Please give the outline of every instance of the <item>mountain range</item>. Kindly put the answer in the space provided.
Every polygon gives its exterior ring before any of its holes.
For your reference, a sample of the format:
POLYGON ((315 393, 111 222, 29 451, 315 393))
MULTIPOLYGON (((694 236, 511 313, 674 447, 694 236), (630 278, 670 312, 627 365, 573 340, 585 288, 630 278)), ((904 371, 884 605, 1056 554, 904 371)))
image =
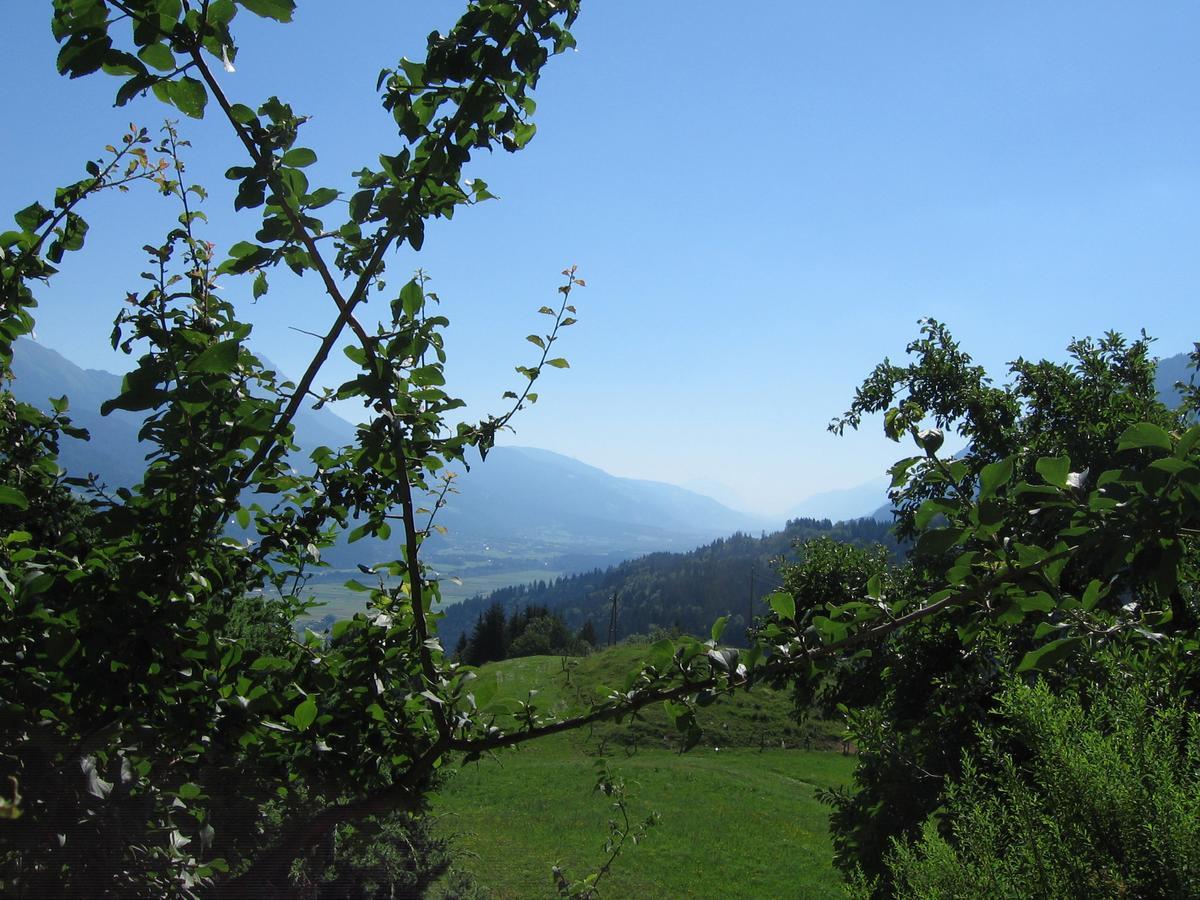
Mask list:
MULTIPOLYGON (((670 484, 617 477, 577 460, 545 450, 500 445, 491 451, 485 463, 472 462, 469 472, 461 472, 438 520, 449 533, 430 542, 431 559, 454 562, 485 556, 493 564, 497 558, 519 557, 523 569, 534 563, 559 571, 578 570, 660 550, 684 550, 739 530, 749 532, 778 527, 778 523, 736 512, 708 497, 670 484)), ((120 393, 121 376, 101 370, 79 368, 59 353, 24 338, 15 344, 13 391, 18 398, 48 410, 50 397, 69 396, 71 420, 90 431, 91 441, 63 440, 59 463, 74 475, 94 473, 111 486, 131 486, 139 480, 146 451, 137 442, 141 419, 135 414, 115 409, 108 417, 99 415, 100 404, 120 393)), ((355 426, 326 409, 302 408, 295 421, 297 443, 308 451, 320 445, 339 447, 353 441, 355 426)), ((335 548, 328 558, 335 568, 350 568, 359 560, 376 560, 395 555, 396 548, 367 540, 347 548, 335 548)))
MULTIPOLYGON (((755 533, 777 530, 780 523, 738 512, 703 494, 665 483, 615 477, 596 467, 548 450, 500 445, 456 479, 456 490, 437 519, 449 533, 435 536, 426 547, 430 558, 443 572, 486 571, 499 580, 507 570, 524 576, 535 569, 556 573, 578 572, 658 551, 683 551, 734 532, 755 533)), ((72 474, 95 473, 111 486, 132 486, 140 478, 145 451, 137 440, 141 418, 122 409, 101 417, 100 405, 120 392, 121 376, 106 371, 80 368, 59 353, 24 338, 15 344, 13 391, 21 399, 47 409, 49 397, 69 396, 73 421, 91 433, 91 441, 63 440, 59 462, 72 474)), ((890 506, 886 501, 887 477, 877 477, 854 487, 815 494, 793 508, 787 518, 841 521, 866 516, 890 522, 890 506)), ((304 407, 294 420, 300 447, 341 446, 353 440, 355 426, 328 410, 304 407)), ((352 546, 337 546, 325 555, 336 579, 360 561, 376 562, 399 555, 394 537, 391 546, 369 538, 352 546)), ((1167 403, 1176 401, 1175 382, 1188 380, 1193 371, 1186 353, 1160 360, 1156 384, 1167 403)))

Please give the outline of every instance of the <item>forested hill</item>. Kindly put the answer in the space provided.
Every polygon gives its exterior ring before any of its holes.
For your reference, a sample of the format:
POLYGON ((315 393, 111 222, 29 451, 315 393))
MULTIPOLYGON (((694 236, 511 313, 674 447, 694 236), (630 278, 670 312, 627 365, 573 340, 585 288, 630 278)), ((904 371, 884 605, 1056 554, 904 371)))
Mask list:
POLYGON ((608 640, 613 595, 618 595, 617 640, 636 633, 649 633, 655 626, 706 635, 715 618, 729 616, 725 639, 734 644, 742 639, 749 612, 760 616, 765 610, 760 598, 779 585, 772 562, 782 557, 794 558, 796 543, 824 535, 851 543, 895 545, 889 524, 871 519, 857 519, 834 524, 827 520, 801 519, 789 521, 783 530, 754 538, 741 532, 684 553, 654 553, 610 567, 536 583, 504 588, 447 608, 438 628, 443 647, 453 648, 463 632, 468 633, 485 609, 497 602, 508 612, 530 605, 544 606, 561 615, 574 630, 591 620, 601 644, 608 640))

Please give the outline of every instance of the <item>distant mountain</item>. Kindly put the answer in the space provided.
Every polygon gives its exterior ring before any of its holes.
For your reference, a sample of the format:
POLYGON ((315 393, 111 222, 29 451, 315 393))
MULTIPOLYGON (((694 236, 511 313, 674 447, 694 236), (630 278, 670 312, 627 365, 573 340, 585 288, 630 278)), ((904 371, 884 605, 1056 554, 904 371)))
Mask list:
MULTIPOLYGON (((91 441, 65 440, 61 446, 60 465, 76 475, 95 473, 111 486, 133 486, 142 476, 146 450, 138 446, 138 433, 143 420, 137 413, 116 409, 105 417, 99 411, 102 404, 120 393, 122 376, 102 370, 80 368, 56 351, 28 339, 19 339, 14 346, 14 393, 18 398, 49 411, 48 399, 66 395, 70 401, 69 415, 75 424, 88 429, 91 441)), ((296 428, 308 447, 342 445, 353 438, 354 426, 328 411, 302 407, 295 419, 296 428)))
POLYGON ((600 469, 560 454, 538 449, 506 446, 493 449, 484 463, 471 466, 470 472, 457 478, 458 494, 452 495, 439 519, 454 533, 465 536, 518 533, 540 543, 577 545, 582 538, 600 548, 617 545, 649 551, 656 549, 681 549, 739 530, 761 530, 768 522, 731 510, 708 497, 665 483, 615 477, 600 469))
POLYGON ((789 518, 806 518, 819 519, 826 518, 836 521, 858 518, 869 515, 871 509, 877 509, 886 498, 890 480, 889 476, 881 476, 852 487, 828 491, 812 495, 799 503, 789 511, 789 518))
POLYGON ((60 445, 59 464, 75 475, 99 474, 110 486, 131 486, 138 481, 144 468, 137 435, 143 420, 134 413, 118 409, 105 418, 99 414, 100 404, 120 393, 122 377, 106 371, 80 368, 58 353, 29 339, 19 339, 14 346, 13 370, 14 374, 13 391, 17 398, 50 412, 49 399, 66 395, 70 401, 69 416, 74 424, 87 429, 92 438, 88 443, 65 438, 60 445))
POLYGON ((1188 353, 1182 353, 1158 361, 1155 383, 1160 399, 1167 405, 1174 407, 1180 402, 1181 396, 1176 386, 1179 381, 1186 384, 1191 382, 1193 378, 1200 382, 1188 353))
MULTIPOLYGON (((552 557, 568 556, 577 564, 592 565, 658 550, 685 549, 740 529, 758 531, 770 523, 728 509, 712 499, 669 484, 614 477, 597 468, 559 454, 530 448, 496 447, 484 463, 475 463, 455 481, 457 491, 437 517, 449 530, 449 537, 431 541, 430 549, 436 556, 461 558, 466 553, 490 558, 506 552, 545 563, 552 557)), ((80 369, 60 354, 31 340, 18 340, 14 355, 14 391, 19 398, 48 410, 48 398, 69 395, 73 420, 92 434, 91 442, 64 440, 59 462, 73 474, 95 473, 111 486, 132 486, 140 477, 146 450, 138 444, 139 416, 122 410, 101 417, 100 404, 120 393, 121 377, 105 371, 80 369)), ((344 445, 353 439, 355 426, 329 411, 303 407, 295 419, 297 442, 303 448, 344 445)), ((366 541, 331 552, 333 565, 350 568, 355 561, 381 559, 394 554, 396 548, 366 541)))
MULTIPOLYGON (((737 488, 716 478, 702 478, 693 478, 678 482, 679 486, 685 489, 714 499, 726 507, 738 511, 744 511, 753 505, 742 494, 737 488)), ((779 522, 774 522, 776 528, 779 522)))

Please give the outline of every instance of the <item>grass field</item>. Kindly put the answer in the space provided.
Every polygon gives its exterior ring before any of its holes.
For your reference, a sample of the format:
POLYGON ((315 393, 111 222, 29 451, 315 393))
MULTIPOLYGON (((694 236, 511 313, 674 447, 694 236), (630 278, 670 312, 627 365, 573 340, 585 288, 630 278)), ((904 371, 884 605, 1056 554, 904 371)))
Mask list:
MULTIPOLYGON (((828 743, 838 730, 827 724, 807 733, 789 720, 790 699, 781 692, 759 691, 720 702, 704 709, 705 741, 687 754, 676 753, 664 717, 656 710, 634 726, 608 726, 540 741, 453 772, 433 801, 441 832, 455 836, 462 858, 459 867, 471 873, 483 888, 497 898, 554 897, 550 871, 555 863, 577 878, 601 864, 611 802, 595 792, 595 762, 603 750, 611 771, 627 781, 631 815, 640 819, 655 810, 662 818, 640 845, 628 849, 602 884, 602 896, 611 898, 708 897, 836 897, 841 895, 841 880, 833 868, 827 808, 815 799, 817 789, 848 783, 856 760, 835 750, 779 749, 780 740, 790 748, 828 743)), ((569 711, 581 693, 627 669, 646 648, 620 647, 577 662, 568 686, 560 658, 530 657, 483 667, 480 680, 494 679, 498 696, 526 697, 533 683, 544 685, 535 698, 547 710, 569 711)))

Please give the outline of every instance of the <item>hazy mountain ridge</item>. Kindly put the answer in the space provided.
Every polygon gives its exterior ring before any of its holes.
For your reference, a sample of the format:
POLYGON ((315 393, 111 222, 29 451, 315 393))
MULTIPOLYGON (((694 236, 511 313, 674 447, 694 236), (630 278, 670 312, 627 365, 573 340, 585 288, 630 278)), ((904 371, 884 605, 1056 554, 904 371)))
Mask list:
POLYGON ((759 530, 767 522, 729 509, 711 499, 665 483, 618 478, 585 463, 546 450, 505 446, 493 449, 484 463, 475 465, 455 481, 459 493, 449 496, 447 506, 439 515, 441 522, 460 535, 472 536, 516 530, 551 541, 561 534, 588 534, 608 541, 623 535, 640 543, 667 540, 662 549, 675 547, 677 538, 703 534, 702 540, 744 529, 759 530))
MULTIPOLYGON (((732 510, 709 497, 670 484, 615 477, 596 467, 547 450, 506 446, 494 448, 484 463, 475 462, 456 481, 457 490, 437 518, 450 534, 432 536, 426 547, 429 559, 443 572, 528 572, 534 569, 571 573, 592 570, 660 551, 687 551, 715 538, 773 530, 772 522, 732 510)), ((50 348, 22 339, 16 344, 14 391, 22 399, 48 409, 48 398, 68 395, 71 401, 70 417, 92 434, 91 442, 62 441, 60 463, 73 474, 94 472, 111 486, 132 485, 141 475, 145 453, 136 440, 141 421, 136 414, 118 410, 106 417, 99 416, 100 404, 120 392, 121 376, 101 370, 83 370, 50 348)), ((885 498, 887 478, 875 478, 858 486, 818 494, 797 505, 789 518, 836 521, 870 515, 890 525, 890 504, 873 502, 872 495, 885 498)), ((353 440, 355 426, 328 410, 303 407, 296 418, 297 441, 307 451, 319 445, 339 446, 353 440)), ((388 543, 368 538, 352 546, 338 545, 325 553, 335 580, 358 562, 376 563, 400 555, 399 541, 395 535, 388 543)), ((1157 384, 1165 399, 1173 399, 1175 382, 1191 377, 1190 360, 1185 353, 1160 360, 1157 384)))
POLYGON ((886 498, 890 477, 882 475, 861 484, 846 488, 826 491, 812 495, 793 507, 789 513, 789 518, 828 518, 834 521, 863 517, 871 514, 869 511, 877 507, 881 498, 886 498))
POLYGON ((1176 385, 1181 382, 1185 384, 1193 383, 1197 376, 1197 372, 1192 363, 1189 353, 1183 353, 1158 360, 1155 383, 1160 398, 1167 406, 1175 406, 1180 402, 1181 394, 1176 385))
MULTIPOLYGON (((497 545, 510 548, 541 562, 559 556, 592 564, 659 550, 684 549, 735 531, 770 527, 770 522, 730 510, 712 499, 670 484, 615 477, 595 467, 548 450, 503 446, 492 449, 485 463, 475 462, 455 480, 456 489, 437 521, 449 529, 449 537, 435 536, 428 548, 435 557, 490 553, 497 545)), ((136 440, 142 419, 136 414, 118 410, 106 417, 99 414, 100 405, 120 392, 122 376, 100 370, 84 370, 50 348, 22 338, 14 347, 15 396, 47 410, 49 397, 69 396, 71 404, 69 416, 93 436, 89 442, 64 439, 59 463, 74 475, 94 473, 111 486, 131 486, 141 477, 146 450, 136 440)), ((305 408, 295 417, 296 441, 307 452, 320 445, 340 446, 353 441, 355 426, 326 409, 305 408)), ((350 567, 359 560, 377 561, 397 554, 395 537, 389 544, 368 539, 350 547, 335 547, 326 557, 337 567, 350 567)))
POLYGON ((88 430, 92 440, 86 442, 65 438, 60 443, 59 464, 75 476, 96 473, 111 486, 131 486, 141 477, 145 452, 138 447, 138 434, 143 420, 133 412, 115 409, 108 417, 99 415, 100 404, 121 392, 122 376, 106 371, 80 368, 55 351, 22 337, 14 345, 12 389, 16 397, 46 411, 50 411, 49 399, 66 395, 70 401, 68 414, 74 424, 88 430))

